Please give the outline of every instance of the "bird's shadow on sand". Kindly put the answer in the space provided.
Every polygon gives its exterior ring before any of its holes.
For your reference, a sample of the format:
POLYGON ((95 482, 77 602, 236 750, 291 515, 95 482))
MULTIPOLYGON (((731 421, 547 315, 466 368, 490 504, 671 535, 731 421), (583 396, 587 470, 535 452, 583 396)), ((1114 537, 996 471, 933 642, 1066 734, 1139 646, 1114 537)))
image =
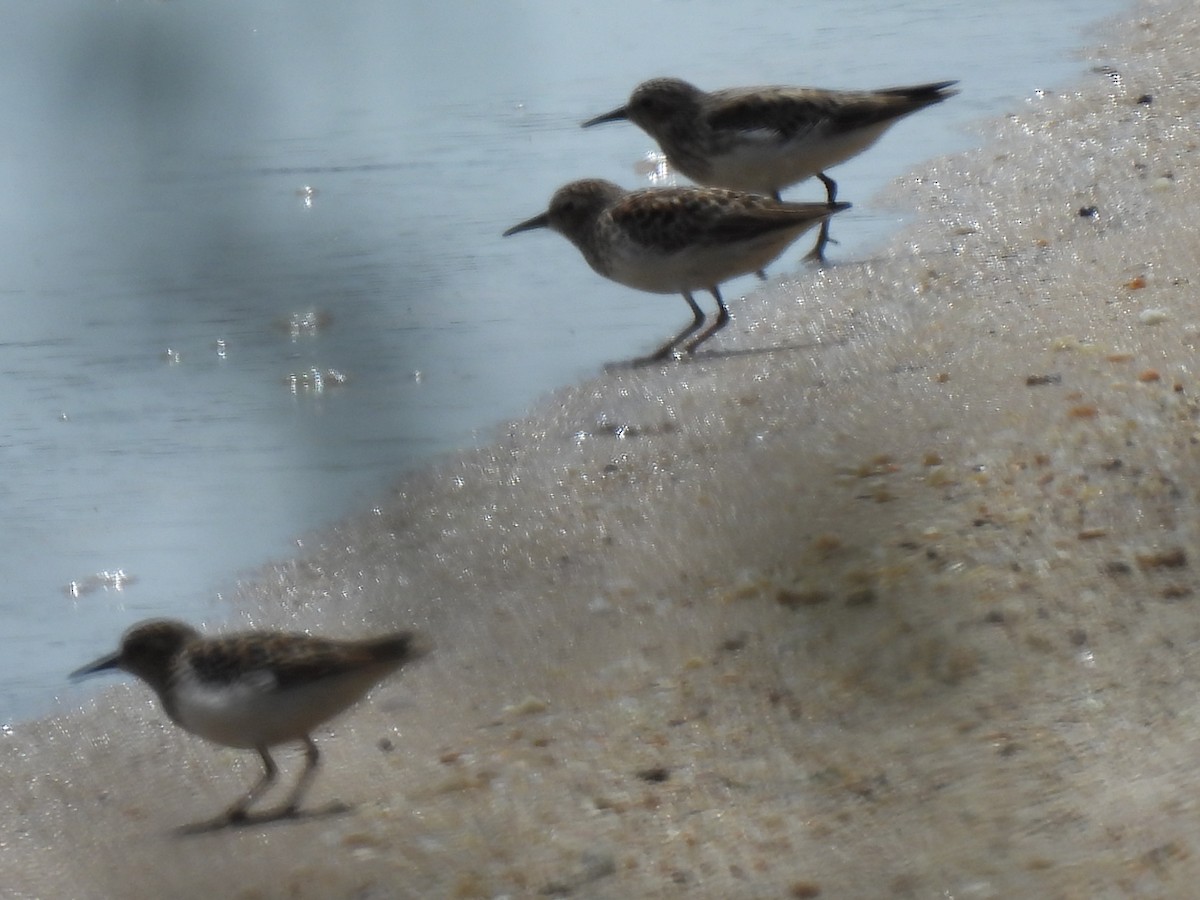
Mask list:
POLYGON ((834 340, 821 340, 756 348, 745 348, 722 350, 711 350, 665 358, 643 357, 631 360, 611 363, 604 365, 604 372, 616 372, 641 369, 657 366, 668 368, 673 366, 735 358, 767 355, 775 353, 822 349, 837 346, 842 346, 849 342, 847 337, 834 340))
POLYGON ((241 817, 232 819, 225 814, 212 819, 180 826, 173 831, 176 837, 185 838, 227 830, 234 830, 293 822, 311 821, 337 817, 353 812, 353 807, 338 800, 322 807, 294 811, 286 810, 270 810, 259 813, 249 813, 241 817))

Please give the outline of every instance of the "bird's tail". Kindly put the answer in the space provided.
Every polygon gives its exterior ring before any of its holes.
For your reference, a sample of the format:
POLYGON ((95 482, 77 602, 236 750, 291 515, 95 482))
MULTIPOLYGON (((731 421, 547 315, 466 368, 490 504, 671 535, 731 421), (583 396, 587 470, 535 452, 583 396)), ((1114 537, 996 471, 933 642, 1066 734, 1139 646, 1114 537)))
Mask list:
POLYGON ((952 86, 958 84, 957 79, 911 86, 897 87, 880 90, 879 93, 910 101, 915 107, 919 107, 943 101, 957 94, 958 90, 949 90, 952 86))
POLYGON ((406 631, 386 635, 373 639, 367 645, 368 651, 377 662, 403 665, 414 661, 428 654, 432 649, 432 644, 427 638, 415 632, 406 631))

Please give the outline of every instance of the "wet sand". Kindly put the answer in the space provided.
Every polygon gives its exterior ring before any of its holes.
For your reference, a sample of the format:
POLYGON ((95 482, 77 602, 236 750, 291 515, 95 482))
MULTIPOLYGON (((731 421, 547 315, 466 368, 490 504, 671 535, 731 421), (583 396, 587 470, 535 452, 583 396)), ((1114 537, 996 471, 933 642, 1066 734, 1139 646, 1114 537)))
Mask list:
MULTIPOLYGON (((309 803, 348 802, 351 813, 183 838, 172 829, 215 813, 258 775, 256 755, 211 747, 169 725, 140 685, 118 686, 77 713, 17 727, 0 742, 4 896, 25 897, 1066 897, 1188 896, 1200 872, 1196 834, 1198 583, 1200 237, 1195 222, 1200 139, 1200 14, 1182 1, 1147 4, 1117 28, 1076 91, 1018 103, 981 152, 935 162, 896 188, 895 202, 916 220, 875 258, 803 274, 734 305, 735 323, 696 360, 659 369, 619 369, 557 394, 488 448, 464 454, 402 483, 386 506, 307 542, 307 554, 242 586, 243 622, 347 635, 415 625, 435 641, 437 651, 317 737, 325 759, 309 803)), ((290 778, 300 758, 280 753, 290 778)))

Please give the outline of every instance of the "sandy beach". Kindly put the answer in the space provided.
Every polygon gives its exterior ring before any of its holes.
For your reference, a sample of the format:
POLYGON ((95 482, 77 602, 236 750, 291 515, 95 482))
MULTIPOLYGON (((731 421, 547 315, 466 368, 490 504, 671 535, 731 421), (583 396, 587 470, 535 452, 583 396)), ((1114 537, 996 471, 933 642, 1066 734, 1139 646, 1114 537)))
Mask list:
MULTIPOLYGON (((174 829, 215 813, 259 774, 257 755, 214 747, 172 727, 141 684, 117 685, 77 713, 17 726, 0 738, 0 790, 9 802, 0 831, 0 896, 20 898, 999 897, 1189 897, 1200 874, 1197 738, 1200 413, 1197 202, 1200 148, 1200 14, 1189 0, 1144 3, 1112 28, 1071 89, 1017 102, 978 152, 931 162, 891 191, 913 220, 879 255, 775 283, 733 305, 734 323, 693 360, 675 366, 614 370, 555 394, 484 449, 461 454, 399 484, 389 502, 306 542, 306 554, 243 584, 235 624, 349 635, 416 626, 437 649, 317 737, 324 763, 309 799, 314 809, 342 800, 350 812, 188 837, 174 829)), ((279 753, 290 780, 299 755, 279 753)))

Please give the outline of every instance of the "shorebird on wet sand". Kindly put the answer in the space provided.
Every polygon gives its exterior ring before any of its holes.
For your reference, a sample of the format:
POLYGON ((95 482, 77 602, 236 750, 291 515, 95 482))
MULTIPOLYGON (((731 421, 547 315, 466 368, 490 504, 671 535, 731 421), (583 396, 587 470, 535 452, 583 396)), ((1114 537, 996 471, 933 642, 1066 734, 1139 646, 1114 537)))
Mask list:
MULTIPOLYGON (((781 190, 815 175, 824 183, 829 204, 836 200, 837 184, 824 171, 865 151, 898 119, 952 97, 955 80, 860 92, 784 86, 746 87, 707 92, 677 78, 657 78, 638 85, 625 105, 583 123, 584 128, 617 120, 631 120, 657 141, 671 166, 698 184, 763 194, 779 199, 781 190)), ((822 262, 829 237, 827 220, 809 257, 822 262)))
POLYGON ((72 680, 111 670, 122 670, 138 677, 154 690, 169 718, 187 731, 224 746, 257 750, 265 767, 264 775, 240 798, 216 819, 184 827, 186 832, 210 830, 228 825, 265 822, 298 814, 300 802, 315 775, 320 755, 311 735, 313 729, 353 705, 386 676, 427 652, 427 646, 411 631, 358 640, 325 639, 308 635, 263 631, 205 637, 187 624, 171 620, 146 620, 131 627, 122 638, 119 649, 71 673, 72 680), (306 764, 285 804, 272 811, 251 815, 247 810, 275 781, 278 769, 268 749, 286 742, 303 742, 306 750, 306 764))
POLYGON ((728 323, 730 316, 718 284, 737 276, 762 270, 804 232, 851 205, 847 203, 790 203, 755 194, 706 188, 657 188, 629 191, 605 180, 579 180, 561 187, 552 197, 548 210, 505 231, 504 236, 538 228, 550 228, 568 239, 597 273, 627 286, 655 293, 681 293, 693 312, 693 322, 649 356, 633 361, 637 364, 667 359, 681 352, 689 354, 728 323), (691 293, 698 288, 711 292, 720 308, 714 323, 694 337, 707 319, 691 293))

